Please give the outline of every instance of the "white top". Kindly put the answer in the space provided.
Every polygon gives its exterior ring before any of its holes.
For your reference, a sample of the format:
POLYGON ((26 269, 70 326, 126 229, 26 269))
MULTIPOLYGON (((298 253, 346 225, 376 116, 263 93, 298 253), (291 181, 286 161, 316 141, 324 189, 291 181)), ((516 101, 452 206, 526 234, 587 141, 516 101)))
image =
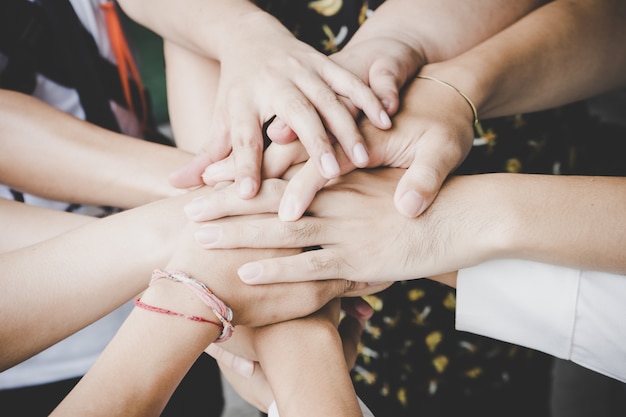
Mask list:
MULTIPOLYGON (((0 389, 6 389, 48 383, 81 376, 88 370, 111 339, 132 308, 132 302, 127 304, 88 327, 26 361, 12 368, 0 373, 0 389)), ((104 18, 100 10, 101 0, 71 0, 72 5, 82 23, 93 35, 103 56, 114 62, 106 30, 104 18)), ((33 95, 63 111, 84 120, 85 116, 76 91, 59 85, 39 75, 37 85, 33 95)), ((113 111, 117 118, 121 128, 125 133, 135 136, 139 133, 138 124, 129 112, 111 102, 113 111)), ((29 195, 24 195, 25 203, 48 208, 64 210, 68 204, 44 199, 29 195)), ((83 206, 77 212, 84 214, 100 214, 96 207, 83 206)), ((0 184, 0 197, 12 199, 9 188, 0 184)))
POLYGON ((457 285, 456 328, 538 350, 560 358, 571 360, 582 366, 626 383, 626 276, 594 271, 586 271, 522 260, 496 260, 459 271, 457 285))

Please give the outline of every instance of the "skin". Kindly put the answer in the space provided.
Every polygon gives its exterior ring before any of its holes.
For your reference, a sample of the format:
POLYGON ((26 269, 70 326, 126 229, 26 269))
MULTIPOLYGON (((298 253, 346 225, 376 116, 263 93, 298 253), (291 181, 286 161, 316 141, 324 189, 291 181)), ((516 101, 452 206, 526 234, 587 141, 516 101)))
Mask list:
MULTIPOLYGON (((266 133, 275 143, 286 143, 297 138, 303 143, 314 169, 301 171, 300 177, 286 192, 279 214, 283 220, 295 220, 302 215, 321 185, 347 169, 337 158, 346 157, 353 167, 373 166, 372 154, 354 120, 362 110, 375 128, 390 129, 386 114, 394 114, 398 111, 400 90, 424 64, 450 58, 485 40, 545 2, 536 0, 517 1, 513 6, 500 0, 484 1, 460 7, 456 1, 433 2, 423 1, 389 0, 381 6, 340 53, 328 58, 297 41, 280 23, 248 1, 239 0, 226 3, 208 0, 195 0, 182 9, 166 1, 124 0, 119 3, 131 17, 162 35, 166 41, 166 58, 168 62, 168 88, 172 122, 179 146, 200 154, 190 165, 173 173, 171 182, 184 188, 203 182, 212 185, 223 180, 220 162, 230 155, 234 170, 233 177, 243 198, 250 198, 257 193, 261 176, 261 131, 264 124, 275 116, 266 133), (371 95, 373 90, 387 110, 376 105, 371 95), (372 89, 365 91, 360 87, 368 85, 372 89), (261 44, 250 40, 265 39, 261 44), (238 31, 231 31, 235 21, 238 31)), ((410 163, 415 166, 399 184, 396 199, 398 209, 409 216, 417 215, 432 201, 443 178, 429 181, 428 173, 447 169, 437 166, 425 155, 415 155, 410 163)))
MULTIPOLYGON (((0 239, 0 262, 8 273, 3 278, 2 314, 7 323, 0 335, 2 350, 0 369, 6 369, 28 358, 105 315, 146 289, 151 268, 173 262, 180 268, 205 276, 211 270, 210 286, 217 288, 212 281, 236 284, 228 290, 220 291, 235 311, 237 324, 262 325, 312 313, 353 285, 344 286, 338 281, 313 286, 305 285, 301 294, 291 284, 276 292, 254 291, 255 305, 268 304, 267 316, 259 315, 236 301, 247 297, 245 286, 220 278, 233 274, 240 255, 246 258, 257 251, 234 251, 231 256, 209 256, 195 245, 192 236, 197 225, 189 224, 183 213, 184 204, 208 189, 183 194, 165 182, 164 171, 190 159, 189 154, 175 148, 148 143, 104 130, 74 118, 28 96, 3 90, 0 94, 3 158, 2 181, 25 191, 57 199, 129 207, 157 201, 101 220, 59 211, 43 209, 12 201, 0 200, 0 230, 7 239, 0 239), (291 318, 274 307, 275 301, 290 309, 281 297, 286 297, 299 305, 291 318), (68 249, 77 259, 67 263, 68 249), (184 240, 189 242, 183 255, 174 253, 185 249, 184 240), (38 156, 43 146, 48 158, 38 156), (29 175, 23 175, 24 166, 30 167, 29 175), (98 187, 102 192, 92 193, 98 187)), ((197 327, 178 327, 178 321, 162 323, 142 311, 134 313, 99 362, 56 412, 82 415, 115 414, 134 415, 157 414, 195 358, 215 337, 209 328, 207 337, 197 338, 197 327), (120 375, 127 375, 132 368, 141 380, 119 384, 120 375), (166 372, 162 372, 162 363, 173 352, 179 355, 166 372), (149 347, 165 343, 163 349, 138 349, 137 335, 149 347), (102 407, 99 401, 112 396, 120 400, 102 407)), ((341 375, 340 379, 309 362, 316 372, 335 383, 321 386, 338 389, 340 384, 348 390, 340 397, 349 400, 354 393, 350 384, 345 384, 346 364, 341 345, 328 346, 338 363, 333 368, 341 375)), ((276 392, 282 393, 280 369, 267 366, 268 375, 272 375, 276 392)), ((311 325, 311 347, 318 336, 311 325)), ((359 408, 353 404, 351 411, 356 416, 359 408)), ((162 295, 164 305, 172 301, 162 295)), ((268 347, 278 339, 267 340, 268 347)), ((294 325, 308 327, 306 320, 301 324, 294 325)), ((180 310, 185 310, 188 299, 180 310)))
MULTIPOLYGON (((625 179, 618 177, 550 176, 523 174, 488 174, 454 177, 447 181, 433 205, 417 219, 407 219, 396 212, 391 202, 392 184, 402 174, 402 170, 382 169, 350 173, 335 184, 322 189, 310 209, 310 215, 296 222, 282 222, 276 219, 261 219, 249 222, 227 222, 217 225, 209 224, 212 240, 200 229, 196 237, 204 248, 226 248, 252 246, 261 247, 292 247, 320 245, 322 249, 292 256, 249 263, 239 268, 239 275, 248 284, 317 280, 339 277, 367 282, 388 279, 398 281, 443 274, 498 258, 517 258, 622 274, 626 272, 624 256, 620 248, 624 241, 621 211, 626 207, 625 179)), ((258 199, 243 205, 227 188, 213 197, 223 204, 205 212, 206 218, 218 218, 226 214, 243 214, 259 210, 276 212, 284 183, 269 179, 273 185, 263 188, 258 199)))
POLYGON ((168 172, 190 162, 191 154, 172 147, 152 143, 112 132, 75 118, 31 96, 6 90, 0 90, 0 175, 4 184, 16 189, 43 197, 74 203, 109 205, 122 208, 131 208, 163 198, 183 194, 183 190, 175 188, 168 183, 168 172), (29 168, 28 176, 23 174, 24 166, 29 168), (94 193, 94 184, 99 185, 94 193), (150 154, 150 158, 142 157, 150 154))
POLYGON ((247 0, 224 2, 213 0, 195 0, 185 3, 185 7, 166 1, 125 0, 120 3, 129 16, 158 33, 166 40, 202 57, 219 63, 221 76, 215 95, 216 100, 208 128, 200 131, 206 134, 199 157, 185 170, 174 177, 177 185, 187 187, 202 184, 200 176, 206 166, 227 156, 231 151, 237 163, 237 181, 243 198, 249 198, 256 194, 259 184, 263 142, 262 125, 276 115, 298 134, 322 175, 331 179, 339 174, 330 136, 336 137, 356 165, 363 166, 367 161, 362 139, 353 116, 338 97, 345 97, 368 116, 377 127, 384 129, 391 127, 389 117, 377 97, 360 79, 308 45, 299 41, 276 19, 247 0))
POLYGON ((247 293, 249 287, 232 280, 221 279, 229 270, 226 265, 235 265, 257 251, 234 251, 228 260, 221 253, 208 254, 196 245, 192 235, 198 225, 188 225, 182 207, 193 198, 209 190, 200 190, 188 195, 167 199, 98 220, 40 209, 5 200, 0 200, 3 217, 8 219, 16 210, 22 213, 11 223, 3 222, 3 230, 21 229, 16 221, 21 219, 25 221, 36 216, 57 222, 55 227, 68 231, 53 238, 31 244, 34 239, 49 237, 49 232, 41 232, 38 228, 26 229, 31 236, 20 241, 26 245, 0 254, 0 261, 7 272, 3 278, 2 313, 8 323, 0 333, 3 349, 1 368, 5 369, 24 360, 101 317, 146 289, 150 274, 155 265, 169 265, 173 259, 180 259, 178 267, 206 280, 229 304, 237 313, 235 324, 261 325, 309 314, 325 304, 334 297, 357 288, 354 284, 337 281, 321 284, 305 284, 299 294, 298 287, 287 285, 247 293), (256 298, 259 311, 246 313, 244 299, 256 298), (72 248, 76 262, 69 263, 65 260, 68 248, 72 248), (41 275, 41 267, 34 268, 33 258, 39 261, 36 265, 46 265, 47 273, 41 275), (281 309, 275 309, 277 300, 281 300, 281 309), (41 332, 41 323, 46 323, 46 332, 41 332), (219 270, 220 258, 225 266, 219 270), (260 315, 263 304, 268 308, 260 315), (130 235, 126 232, 132 228, 134 233, 130 235), (59 305, 72 307, 59 309, 59 305), (286 312, 292 309, 294 316, 286 312))

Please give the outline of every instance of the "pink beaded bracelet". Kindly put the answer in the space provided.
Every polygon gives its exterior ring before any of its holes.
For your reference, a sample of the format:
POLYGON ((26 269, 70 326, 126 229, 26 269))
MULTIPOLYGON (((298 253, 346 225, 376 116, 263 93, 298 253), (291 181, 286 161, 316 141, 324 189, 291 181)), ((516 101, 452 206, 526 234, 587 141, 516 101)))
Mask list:
POLYGON ((231 322, 233 317, 232 310, 225 305, 205 284, 193 278, 184 272, 175 270, 167 270, 155 269, 152 274, 150 284, 160 279, 165 278, 177 282, 182 283, 188 287, 193 292, 210 308, 222 324, 222 332, 215 342, 222 342, 228 340, 232 335, 234 328, 231 322))

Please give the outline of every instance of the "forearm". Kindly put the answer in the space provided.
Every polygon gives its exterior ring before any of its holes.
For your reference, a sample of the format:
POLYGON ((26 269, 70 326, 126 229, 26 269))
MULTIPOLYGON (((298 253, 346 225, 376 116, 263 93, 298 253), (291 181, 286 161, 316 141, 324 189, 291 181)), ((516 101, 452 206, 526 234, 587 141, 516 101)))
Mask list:
MULTIPOLYGON (((255 349, 260 363, 271 386, 281 416, 348 416, 361 417, 361 413, 349 374, 341 342, 335 323, 328 316, 316 314, 305 318, 277 324, 260 329, 256 332, 255 349)), ((336 304, 331 311, 337 312, 336 304)))
POLYGON ((79 120, 55 109, 32 97, 10 91, 0 90, 0 181, 16 189, 49 198, 62 201, 129 208, 182 193, 169 184, 168 177, 169 173, 188 162, 192 155, 174 148, 124 136, 79 120), (29 167, 29 175, 23 175, 25 165, 29 167))
MULTIPOLYGON (((231 47, 231 40, 237 38, 236 34, 244 28, 248 31, 253 31, 258 28, 250 24, 250 18, 258 23, 256 17, 262 17, 262 22, 267 22, 266 18, 273 20, 281 27, 279 22, 260 9, 252 2, 248 0, 195 0, 187 1, 182 4, 166 0, 153 1, 149 0, 123 0, 119 2, 124 11, 133 19, 157 33, 164 38, 201 55, 218 60, 224 51, 231 47)), ((260 24, 264 28, 266 24, 260 24)))
POLYGON ((488 233, 475 235, 489 247, 485 257, 479 261, 500 258, 511 258, 524 259, 582 269, 621 273, 626 273, 626 256, 622 250, 626 242, 626 222, 623 213, 626 208, 626 179, 618 177, 592 177, 498 174, 477 176, 478 182, 471 187, 478 191, 477 197, 471 207, 472 216, 479 216, 488 233), (488 209, 484 210, 485 201, 489 202, 488 209))
POLYGON ((0 253, 7 252, 49 239, 70 230, 95 220, 95 217, 79 215, 58 210, 51 210, 25 204, 11 200, 0 199, 0 245, 0 253))
POLYGON ((175 248, 174 238, 186 222, 182 207, 187 196, 178 198, 122 213, 81 226, 51 240, 0 255, 0 264, 3 268, 1 300, 3 325, 0 334, 2 351, 0 368, 4 369, 25 359, 78 330, 108 313, 146 288, 152 269, 165 265, 175 248))
MULTIPOLYGON (((109 416, 113 415, 136 416, 159 416, 171 395, 192 364, 207 346, 219 336, 220 328, 207 323, 196 322, 143 310, 135 309, 94 365, 51 415, 56 416, 109 416)), ((146 303, 216 320, 208 309, 186 289, 172 285, 151 286, 141 298, 146 303)), ((205 386, 201 390, 213 390, 217 387, 205 386)))
POLYGON ((505 28, 537 7, 544 4, 547 0, 526 0, 513 2, 502 0, 459 2, 455 0, 433 2, 426 0, 387 0, 368 18, 355 34, 348 45, 355 44, 369 40, 379 38, 382 34, 408 44, 418 53, 424 64, 436 62, 452 58, 476 45, 505 28))
POLYGON ((553 107, 589 97, 623 85, 626 81, 626 55, 622 54, 622 41, 626 36, 626 3, 618 0, 593 1, 581 0, 573 1, 557 0, 539 8, 508 28, 467 52, 451 60, 423 68, 423 74, 434 76, 447 81, 466 93, 476 104, 480 117, 486 118, 540 110, 553 107))

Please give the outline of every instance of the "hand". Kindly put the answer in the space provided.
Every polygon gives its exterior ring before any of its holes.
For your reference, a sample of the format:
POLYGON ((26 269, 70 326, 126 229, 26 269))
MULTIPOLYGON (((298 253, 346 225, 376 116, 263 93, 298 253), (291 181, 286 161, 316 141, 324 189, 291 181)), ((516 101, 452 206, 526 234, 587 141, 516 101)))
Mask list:
MULTIPOLYGON (((429 80, 415 79, 405 91, 402 107, 394 119, 394 125, 389 131, 381 131, 364 119, 360 125, 370 152, 368 167, 387 167, 408 168, 397 184, 392 198, 399 213, 408 218, 413 218, 424 212, 432 203, 445 179, 465 158, 471 147, 474 136, 471 110, 463 98, 451 89, 429 80)), ((321 176, 311 161, 307 162, 291 179, 284 192, 278 212, 282 221, 293 221, 299 219, 309 206, 318 191, 329 181, 321 176)), ((303 152, 299 151, 297 143, 291 143, 287 145, 271 146, 264 159, 264 171, 270 176, 281 176, 291 164, 301 162, 304 158, 303 152)), ((336 147, 341 175, 351 171, 356 168, 343 153, 340 148, 336 147)), ((233 176, 233 162, 225 161, 220 166, 219 178, 223 180, 233 176)))
MULTIPOLYGON (((301 250, 262 250, 246 249, 222 251, 206 251, 199 247, 193 238, 193 234, 199 229, 200 225, 190 222, 176 243, 176 251, 165 268, 184 271, 204 283, 234 311, 233 323, 238 325, 259 326, 304 316, 316 311, 330 300, 339 296, 354 296, 377 292, 387 287, 388 284, 370 286, 362 283, 357 283, 340 280, 330 280, 326 282, 311 282, 294 284, 284 284, 259 287, 249 287, 236 278, 236 269, 243 263, 267 257, 297 253, 301 250)), ((212 192, 207 195, 222 194, 219 192, 212 192)))
MULTIPOLYGON (((387 167, 408 168, 398 183, 393 198, 396 207, 401 214, 411 219, 423 213, 432 203, 445 179, 465 158, 471 147, 474 136, 471 110, 463 98, 455 92, 430 80, 416 79, 407 89, 402 107, 394 120, 394 128, 384 132, 375 128, 364 119, 360 125, 370 152, 370 161, 368 167, 387 167)), ((282 199, 279 212, 280 218, 285 221, 297 220, 306 210, 318 190, 329 181, 317 174, 308 163, 291 179, 282 199)), ((342 175, 356 167, 337 150, 342 175)))
MULTIPOLYGON (((393 115, 398 111, 400 90, 409 78, 413 76, 424 63, 420 53, 405 42, 389 37, 380 37, 379 34, 370 39, 363 39, 357 35, 362 32, 358 32, 356 37, 351 41, 340 51, 330 56, 332 60, 357 76, 368 85, 380 100, 389 115, 393 115)), ((266 131, 267 135, 274 143, 285 144, 297 139, 297 135, 277 117, 269 125, 266 131)), ((349 100, 342 97, 342 101, 356 118, 360 110, 349 100)))
POLYGON ((212 119, 210 139, 198 158, 204 160, 205 164, 194 163, 197 172, 187 171, 189 183, 185 184, 179 177, 179 186, 196 185, 202 171, 208 164, 223 159, 232 151, 236 168, 235 178, 242 198, 252 198, 258 191, 263 144, 262 127, 275 115, 294 131, 304 145, 322 176, 332 178, 339 174, 332 142, 335 138, 353 163, 358 166, 366 166, 368 159, 366 148, 353 116, 338 97, 346 97, 357 108, 362 109, 375 126, 385 130, 392 125, 379 99, 360 79, 311 47, 298 40, 274 18, 265 12, 243 15, 239 30, 230 33, 229 48, 224 48, 220 57, 221 70, 218 90, 212 119))
MULTIPOLYGON (((195 237, 204 248, 269 247, 297 248, 321 246, 320 250, 313 250, 291 256, 246 263, 238 271, 241 278, 249 284, 340 278, 367 282, 408 280, 448 272, 480 262, 489 250, 502 244, 502 233, 508 222, 491 222, 491 218, 498 214, 483 202, 493 197, 484 181, 488 176, 477 178, 473 176, 451 178, 442 189, 441 194, 423 215, 415 219, 409 219, 399 214, 392 204, 393 186, 406 171, 397 169, 381 169, 372 171, 359 170, 346 175, 323 188, 315 199, 306 216, 295 222, 284 222, 272 217, 250 221, 234 220, 207 224, 195 237)), ((257 198, 243 202, 231 190, 225 189, 193 203, 209 208, 201 211, 204 219, 262 211, 271 212, 276 210, 286 182, 274 179, 265 181, 257 198)))

